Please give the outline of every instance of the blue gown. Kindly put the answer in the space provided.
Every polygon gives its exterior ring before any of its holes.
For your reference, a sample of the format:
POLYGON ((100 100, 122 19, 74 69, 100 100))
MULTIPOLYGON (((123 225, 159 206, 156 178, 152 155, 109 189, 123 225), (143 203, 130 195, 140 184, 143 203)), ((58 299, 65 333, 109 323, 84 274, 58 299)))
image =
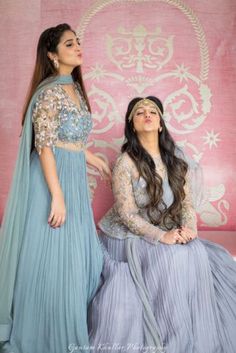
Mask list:
MULTIPOLYGON (((105 260, 102 276, 103 281, 91 304, 89 312, 90 343, 94 348, 94 353, 155 353, 236 353, 236 263, 227 251, 217 244, 197 238, 184 245, 177 244, 167 245, 158 241, 167 230, 163 227, 157 227, 150 223, 145 207, 148 201, 145 180, 139 177, 136 167, 127 153, 123 153, 118 159, 113 172, 113 189, 115 204, 100 221, 101 237, 105 254, 105 260)), ((195 174, 197 176, 197 168, 191 166, 186 180, 182 219, 184 225, 196 232, 196 216, 194 208, 194 191, 192 183, 195 174)), ((171 205, 173 198, 165 169, 159 156, 154 161, 163 181, 163 198, 167 206, 171 205)), ((195 191, 199 194, 199 188, 195 191)))
POLYGON ((33 106, 32 117, 35 135, 35 148, 31 155, 30 164, 30 172, 29 193, 24 231, 19 257, 14 288, 12 308, 12 325, 9 339, 2 345, 1 352, 28 353, 64 353, 72 351, 76 348, 78 352, 88 352, 87 307, 97 288, 102 268, 103 257, 93 218, 87 180, 85 155, 83 149, 92 126, 91 117, 81 93, 79 85, 75 84, 80 104, 80 110, 65 92, 61 83, 42 89, 33 106), (47 220, 50 212, 51 198, 40 164, 39 154, 44 146, 52 147, 54 153, 59 180, 64 196, 66 208, 66 223, 59 228, 54 229, 48 225, 47 220), (76 146, 76 150, 67 149, 70 145, 76 146))

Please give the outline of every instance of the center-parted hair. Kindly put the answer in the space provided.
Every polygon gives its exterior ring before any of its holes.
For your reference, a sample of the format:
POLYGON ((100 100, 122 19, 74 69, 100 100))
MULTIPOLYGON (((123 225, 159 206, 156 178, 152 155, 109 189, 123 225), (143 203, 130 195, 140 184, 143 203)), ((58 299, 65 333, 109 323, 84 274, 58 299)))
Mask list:
MULTIPOLYGON (((129 117, 135 104, 144 98, 137 97, 130 102, 126 113, 125 124, 125 142, 120 150, 123 152, 127 152, 128 154, 134 162, 141 177, 143 177, 147 184, 147 193, 149 197, 149 203, 146 205, 147 213, 152 224, 164 227, 170 230, 175 227, 180 227, 182 224, 182 202, 185 197, 184 184, 185 186, 185 179, 188 168, 187 164, 183 159, 176 155, 178 148, 175 143, 168 130, 162 117, 160 115, 160 123, 162 130, 159 136, 159 145, 161 158, 166 168, 170 187, 173 193, 173 202, 168 208, 163 199, 163 190, 162 179, 155 167, 154 161, 150 154, 145 149, 140 142, 136 133, 134 130, 133 119, 129 121, 129 117)), ((155 103, 163 114, 163 106, 160 100, 153 96, 148 96, 147 98, 155 103)))
MULTIPOLYGON (((61 38, 66 31, 71 31, 76 35, 75 31, 67 24, 65 22, 64 24, 60 24, 54 27, 51 27, 43 31, 39 38, 37 49, 36 61, 31 81, 29 92, 25 102, 22 121, 22 126, 24 123, 25 117, 28 106, 31 99, 38 85, 45 79, 51 76, 57 75, 57 71, 54 66, 52 62, 48 56, 48 52, 54 53, 58 53, 58 45, 60 42, 61 38)), ((72 72, 72 76, 75 82, 77 81, 80 85, 89 110, 91 111, 89 101, 85 89, 82 76, 81 67, 77 65, 72 72)))

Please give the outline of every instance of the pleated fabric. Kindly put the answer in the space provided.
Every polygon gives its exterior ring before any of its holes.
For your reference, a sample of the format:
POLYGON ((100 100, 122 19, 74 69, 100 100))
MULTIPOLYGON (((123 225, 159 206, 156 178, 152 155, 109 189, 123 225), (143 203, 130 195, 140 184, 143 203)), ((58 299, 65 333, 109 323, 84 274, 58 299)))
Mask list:
POLYGON ((236 264, 228 252, 223 248, 211 242, 197 238, 185 245, 168 245, 160 243, 154 245, 141 238, 119 240, 103 234, 101 238, 105 251, 105 263, 103 271, 103 282, 90 306, 89 315, 90 343, 95 352, 100 352, 103 346, 103 353, 140 352, 193 353, 236 353, 236 264))
POLYGON ((73 84, 73 79, 70 74, 65 76, 57 76, 49 77, 40 83, 35 92, 29 104, 25 118, 25 122, 22 131, 20 142, 19 149, 12 181, 0 230, 0 291, 1 295, 0 306, 0 342, 4 342, 9 339, 12 326, 12 307, 14 288, 20 250, 24 234, 24 227, 28 204, 28 199, 30 176, 30 160, 32 137, 32 110, 39 94, 46 88, 52 87, 58 84, 73 84))
POLYGON ((83 152, 68 151, 60 148, 55 148, 55 157, 59 179, 64 195, 67 213, 66 223, 61 227, 54 229, 47 224, 47 220, 50 210, 51 198, 46 184, 37 153, 33 152, 31 160, 29 197, 23 244, 22 245, 15 286, 13 306, 13 324, 10 339, 2 348, 2 352, 27 353, 63 353, 70 352, 73 346, 80 352, 88 352, 87 307, 97 288, 102 268, 103 258, 101 247, 97 235, 90 203, 87 181, 85 156, 83 152))

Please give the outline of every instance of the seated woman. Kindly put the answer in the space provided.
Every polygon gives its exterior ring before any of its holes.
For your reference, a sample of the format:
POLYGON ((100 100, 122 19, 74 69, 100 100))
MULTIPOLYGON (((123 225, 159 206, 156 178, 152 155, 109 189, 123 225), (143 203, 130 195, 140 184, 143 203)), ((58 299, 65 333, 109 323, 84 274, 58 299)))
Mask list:
POLYGON ((99 224, 102 232, 101 240, 104 246, 105 260, 103 271, 102 283, 91 305, 89 313, 90 343, 94 352, 155 352, 178 353, 236 353, 236 263, 226 250, 216 244, 197 238, 197 226, 193 195, 193 180, 197 170, 176 146, 164 123, 162 102, 155 97, 151 96, 144 99, 136 98, 131 101, 126 114, 125 129, 126 141, 122 147, 122 153, 116 163, 113 173, 113 188, 115 203, 99 224))

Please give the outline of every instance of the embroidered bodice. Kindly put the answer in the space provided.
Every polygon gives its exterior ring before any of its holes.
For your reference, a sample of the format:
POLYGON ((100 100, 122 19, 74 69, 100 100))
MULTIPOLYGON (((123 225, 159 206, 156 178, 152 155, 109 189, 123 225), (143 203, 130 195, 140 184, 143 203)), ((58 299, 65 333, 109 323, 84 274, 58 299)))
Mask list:
MULTIPOLYGON (((101 230, 108 235, 120 238, 137 236, 138 235, 155 242, 159 240, 167 230, 163 226, 163 228, 153 225, 149 220, 146 209, 144 207, 148 201, 148 196, 146 190, 146 181, 142 178, 139 177, 137 169, 134 163, 127 153, 123 153, 118 159, 115 165, 113 172, 112 184, 115 201, 114 205, 107 213, 99 223, 101 230)), ((190 178, 189 173, 186 179, 185 190, 186 197, 183 203, 183 213, 182 217, 184 226, 191 228, 196 233, 196 216, 192 201, 192 197, 189 179, 190 178)), ((160 157, 156 157, 154 161, 159 174, 162 178, 163 182, 163 200, 168 207, 173 201, 173 195, 169 185, 165 167, 160 157)))
POLYGON ((35 139, 35 146, 39 154, 40 154, 42 148, 46 146, 53 148, 58 142, 69 143, 81 143, 81 145, 86 144, 89 133, 92 127, 92 121, 90 112, 89 112, 84 98, 83 97, 82 92, 78 83, 75 83, 75 89, 80 103, 80 107, 73 101, 64 89, 63 85, 57 84, 53 87, 47 88, 40 93, 33 109, 32 120, 34 125, 35 139))

